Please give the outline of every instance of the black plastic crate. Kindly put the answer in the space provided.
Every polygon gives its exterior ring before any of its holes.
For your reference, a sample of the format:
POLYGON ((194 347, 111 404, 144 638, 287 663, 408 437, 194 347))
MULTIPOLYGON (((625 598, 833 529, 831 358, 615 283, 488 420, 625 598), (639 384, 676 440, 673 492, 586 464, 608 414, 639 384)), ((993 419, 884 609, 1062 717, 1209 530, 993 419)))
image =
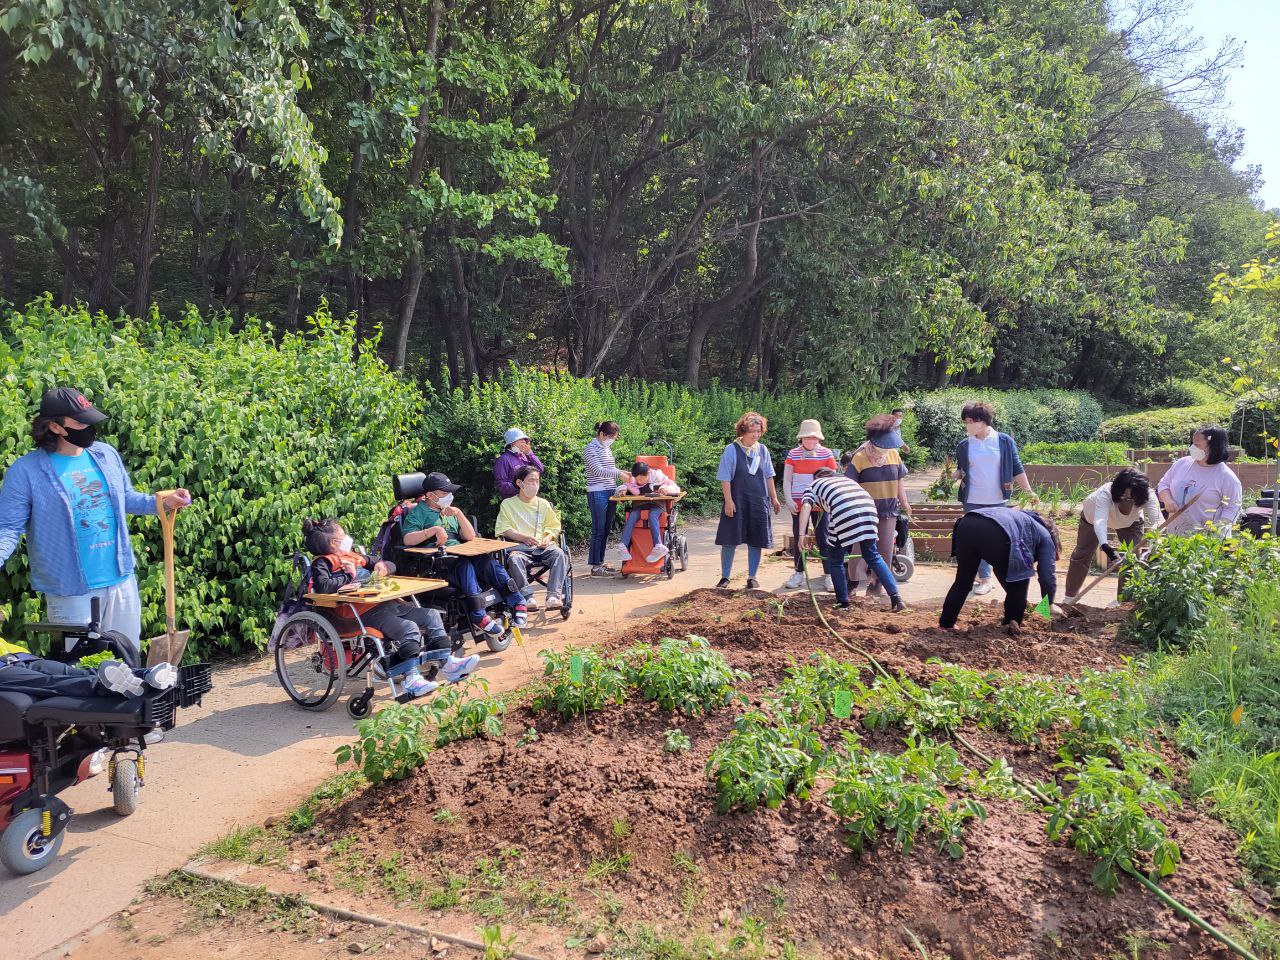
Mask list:
POLYGON ((179 678, 176 686, 177 694, 177 706, 184 708, 199 704, 203 696, 212 689, 212 669, 210 663, 198 663, 179 667, 179 678))
POLYGON ((178 697, 174 688, 145 695, 141 718, 143 726, 156 726, 166 730, 172 729, 175 724, 178 697))

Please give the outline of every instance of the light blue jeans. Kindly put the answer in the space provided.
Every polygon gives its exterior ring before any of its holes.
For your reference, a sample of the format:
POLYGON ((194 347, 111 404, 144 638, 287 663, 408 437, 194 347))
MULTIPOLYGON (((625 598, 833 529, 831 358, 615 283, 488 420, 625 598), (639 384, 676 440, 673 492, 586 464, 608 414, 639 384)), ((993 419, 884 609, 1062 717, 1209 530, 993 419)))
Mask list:
POLYGON ((99 599, 99 631, 114 630, 126 638, 138 662, 141 662, 140 639, 140 599, 136 577, 130 576, 119 584, 91 591, 83 595, 67 596, 45 595, 47 620, 52 623, 86 625, 91 621, 92 598, 99 599))
MULTIPOLYGON (((721 545, 721 559, 722 577, 726 579, 730 578, 737 545, 721 545)), ((747 549, 748 565, 748 578, 755 578, 759 567, 763 548, 748 545, 747 549)))
POLYGON ((623 528, 620 540, 621 545, 629 548, 634 530, 640 521, 643 514, 647 513, 652 534, 652 542, 655 547, 662 543, 661 519, 666 513, 665 509, 655 507, 642 509, 633 509, 629 512, 623 528))

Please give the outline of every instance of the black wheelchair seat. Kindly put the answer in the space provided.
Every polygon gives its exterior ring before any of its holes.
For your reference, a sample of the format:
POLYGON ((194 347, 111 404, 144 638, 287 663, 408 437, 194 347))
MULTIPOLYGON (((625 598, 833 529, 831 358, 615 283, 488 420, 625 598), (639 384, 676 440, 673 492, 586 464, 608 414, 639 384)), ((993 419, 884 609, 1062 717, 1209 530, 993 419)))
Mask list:
POLYGON ((15 740, 20 740, 25 737, 24 716, 34 701, 28 694, 13 691, 0 691, 0 743, 15 740))

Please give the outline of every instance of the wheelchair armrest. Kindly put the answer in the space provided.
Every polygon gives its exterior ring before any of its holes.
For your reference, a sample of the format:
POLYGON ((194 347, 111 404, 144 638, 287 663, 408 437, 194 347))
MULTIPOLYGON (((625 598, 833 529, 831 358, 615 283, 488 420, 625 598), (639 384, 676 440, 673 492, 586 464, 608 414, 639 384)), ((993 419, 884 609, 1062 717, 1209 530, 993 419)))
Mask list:
POLYGON ((86 623, 75 624, 48 622, 27 623, 22 625, 24 630, 43 633, 67 634, 88 631, 91 625, 86 623))

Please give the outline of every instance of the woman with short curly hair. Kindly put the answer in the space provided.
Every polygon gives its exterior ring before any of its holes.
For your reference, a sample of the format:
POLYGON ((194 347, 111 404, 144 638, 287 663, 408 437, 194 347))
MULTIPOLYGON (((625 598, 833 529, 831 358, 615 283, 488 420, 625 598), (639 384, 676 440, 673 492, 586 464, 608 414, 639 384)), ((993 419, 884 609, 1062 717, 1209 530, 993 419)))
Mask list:
POLYGON ((737 545, 745 544, 748 549, 748 589, 759 587, 756 579, 762 550, 773 545, 772 516, 781 510, 774 479, 776 474, 768 448, 760 441, 769 424, 764 416, 754 411, 747 411, 735 423, 735 440, 725 447, 716 473, 722 489, 723 505, 715 542, 721 546, 722 577, 716 587, 723 588, 729 585, 737 545))

